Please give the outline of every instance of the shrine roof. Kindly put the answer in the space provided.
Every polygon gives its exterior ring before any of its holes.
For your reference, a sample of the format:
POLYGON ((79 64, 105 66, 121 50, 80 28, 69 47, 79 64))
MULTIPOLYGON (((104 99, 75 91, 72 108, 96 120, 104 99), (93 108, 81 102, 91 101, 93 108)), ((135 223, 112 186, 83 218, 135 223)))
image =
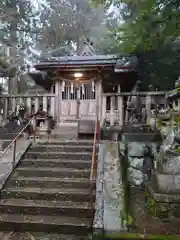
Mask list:
POLYGON ((92 56, 76 56, 56 57, 52 57, 44 59, 41 59, 34 67, 38 70, 47 70, 61 68, 71 68, 82 67, 80 68, 96 67, 115 66, 115 69, 124 69, 131 70, 129 71, 135 70, 137 64, 137 60, 136 56, 129 56, 109 55, 94 55, 92 56))

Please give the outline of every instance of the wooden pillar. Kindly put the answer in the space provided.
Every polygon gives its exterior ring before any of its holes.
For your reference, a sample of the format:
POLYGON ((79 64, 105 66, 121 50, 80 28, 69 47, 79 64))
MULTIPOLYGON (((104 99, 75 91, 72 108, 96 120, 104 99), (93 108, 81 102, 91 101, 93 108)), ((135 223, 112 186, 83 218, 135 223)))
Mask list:
POLYGON ((147 124, 150 124, 151 112, 151 97, 152 96, 148 95, 146 97, 146 104, 147 118, 147 124))
MULTIPOLYGON (((124 112, 123 107, 123 96, 118 96, 118 105, 119 119, 119 126, 122 126, 123 125, 123 121, 124 115, 123 117, 124 113, 123 115, 124 112)), ((122 92, 121 91, 120 84, 118 84, 118 93, 122 92)))

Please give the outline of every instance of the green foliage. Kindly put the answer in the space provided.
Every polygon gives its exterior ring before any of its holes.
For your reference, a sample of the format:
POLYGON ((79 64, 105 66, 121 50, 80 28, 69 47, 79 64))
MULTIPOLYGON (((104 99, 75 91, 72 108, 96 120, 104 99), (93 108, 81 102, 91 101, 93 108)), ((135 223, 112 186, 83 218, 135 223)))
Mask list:
POLYGON ((180 74, 179 63, 180 65, 180 43, 179 39, 180 33, 180 17, 179 12, 180 4, 180 0, 158 0, 160 1, 152 0, 109 0, 90 0, 95 4, 113 4, 116 9, 116 16, 119 12, 119 19, 121 20, 121 24, 113 30, 114 38, 112 38, 116 41, 118 48, 118 52, 126 54, 137 54, 140 63, 138 68, 143 84, 142 88, 147 89, 148 84, 151 84, 159 87, 163 90, 168 90, 172 88, 176 79, 180 74))

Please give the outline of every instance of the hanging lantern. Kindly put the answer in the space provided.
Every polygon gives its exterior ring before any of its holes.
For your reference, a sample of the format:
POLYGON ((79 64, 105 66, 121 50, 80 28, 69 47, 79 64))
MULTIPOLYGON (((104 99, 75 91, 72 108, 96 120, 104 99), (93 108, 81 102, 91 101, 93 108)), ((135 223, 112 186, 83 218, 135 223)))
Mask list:
POLYGON ((65 86, 65 81, 63 81, 62 84, 62 92, 64 92, 65 86))
POLYGON ((92 82, 92 92, 95 92, 95 88, 94 79, 92 82))
POLYGON ((71 83, 71 93, 72 95, 74 91, 73 84, 74 83, 71 83))

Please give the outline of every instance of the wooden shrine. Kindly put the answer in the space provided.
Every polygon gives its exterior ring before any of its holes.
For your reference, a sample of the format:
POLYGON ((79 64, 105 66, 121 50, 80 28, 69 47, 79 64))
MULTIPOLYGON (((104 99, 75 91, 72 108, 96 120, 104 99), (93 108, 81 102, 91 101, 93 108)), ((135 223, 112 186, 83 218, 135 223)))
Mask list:
POLYGON ((136 70, 137 60, 135 56, 131 56, 101 55, 95 55, 92 46, 85 42, 79 56, 73 56, 50 58, 51 59, 41 61, 35 65, 36 72, 29 73, 33 78, 37 84, 42 86, 55 96, 55 107, 54 112, 57 122, 67 122, 79 120, 83 120, 94 121, 98 117, 102 121, 109 109, 113 109, 115 116, 118 111, 118 121, 121 126, 123 119, 123 98, 119 97, 113 97, 112 102, 108 96, 105 101, 103 98, 103 93, 111 93, 130 92, 138 79, 138 74, 136 70))

